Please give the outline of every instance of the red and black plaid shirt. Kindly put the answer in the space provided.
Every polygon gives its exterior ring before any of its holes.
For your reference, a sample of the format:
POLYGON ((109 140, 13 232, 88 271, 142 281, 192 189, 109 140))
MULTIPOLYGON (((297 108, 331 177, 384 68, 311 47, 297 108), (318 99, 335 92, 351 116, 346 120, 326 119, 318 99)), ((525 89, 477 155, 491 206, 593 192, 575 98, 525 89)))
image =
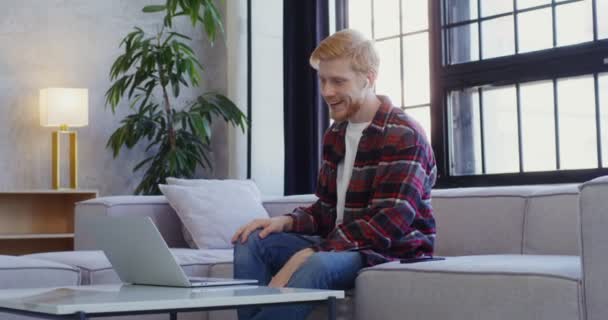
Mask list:
POLYGON ((325 133, 323 143, 323 162, 320 170, 316 194, 319 199, 309 207, 295 209, 290 215, 294 220, 292 232, 320 235, 326 239, 312 249, 316 251, 360 251, 369 266, 397 259, 425 255, 432 255, 435 236, 435 222, 431 205, 431 191, 436 179, 436 166, 433 152, 420 125, 399 108, 393 107, 387 97, 378 96, 382 102, 372 122, 363 132, 356 155, 351 180, 346 193, 343 223, 336 226, 337 172, 338 163, 343 160, 345 152, 345 135, 347 122, 334 123, 325 133))

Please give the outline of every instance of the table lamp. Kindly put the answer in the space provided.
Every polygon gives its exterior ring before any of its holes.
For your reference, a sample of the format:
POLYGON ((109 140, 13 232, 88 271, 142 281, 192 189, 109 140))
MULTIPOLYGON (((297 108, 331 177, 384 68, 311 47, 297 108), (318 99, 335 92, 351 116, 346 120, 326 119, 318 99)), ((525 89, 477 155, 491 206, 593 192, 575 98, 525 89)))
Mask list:
POLYGON ((70 188, 77 189, 77 132, 68 130, 71 127, 82 127, 88 125, 88 89, 76 88, 45 88, 40 91, 40 125, 46 127, 57 127, 60 129, 52 132, 52 185, 53 189, 60 189, 60 137, 63 133, 69 136, 69 150, 70 158, 69 162, 70 174, 70 188))

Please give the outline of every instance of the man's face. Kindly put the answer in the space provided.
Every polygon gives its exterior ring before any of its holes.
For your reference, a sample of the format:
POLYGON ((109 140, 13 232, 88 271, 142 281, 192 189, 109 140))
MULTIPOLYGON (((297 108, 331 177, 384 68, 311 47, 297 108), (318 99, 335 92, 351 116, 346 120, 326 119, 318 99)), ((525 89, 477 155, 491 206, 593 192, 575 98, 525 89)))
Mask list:
POLYGON ((320 61, 318 71, 321 87, 321 94, 329 107, 330 115, 335 121, 340 122, 347 120, 359 111, 364 100, 366 87, 365 76, 356 72, 351 68, 350 61, 344 58, 330 60, 320 61))

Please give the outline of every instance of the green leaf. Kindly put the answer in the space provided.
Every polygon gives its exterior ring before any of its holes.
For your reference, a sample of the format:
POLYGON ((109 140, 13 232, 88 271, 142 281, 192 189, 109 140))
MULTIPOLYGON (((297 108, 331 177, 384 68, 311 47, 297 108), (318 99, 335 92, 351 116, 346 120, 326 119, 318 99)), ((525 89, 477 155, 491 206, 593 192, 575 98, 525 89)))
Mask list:
POLYGON ((191 48, 186 44, 178 41, 174 41, 175 48, 178 49, 176 51, 185 53, 187 55, 191 57, 196 58, 196 56, 192 48, 191 48))
POLYGON ((179 80, 174 77, 171 77, 171 83, 173 94, 173 95, 175 98, 179 97, 180 91, 180 85, 179 80))
POLYGON ((199 16, 199 12, 198 14, 200 4, 195 0, 190 0, 190 19, 193 26, 195 26, 199 16))
POLYGON ((171 28, 172 26, 172 15, 170 14, 168 14, 164 17, 163 22, 164 26, 171 28))
POLYGON ((135 172, 137 171, 146 164, 154 159, 153 155, 152 157, 149 157, 144 160, 140 162, 133 168, 133 172, 135 172))
POLYGON ((128 109, 135 110, 135 103, 136 105, 138 101, 141 100, 142 96, 141 95, 139 96, 134 99, 133 100, 130 104, 128 109))
POLYGON ((155 139, 148 144, 145 149, 145 152, 147 152, 153 147, 157 145, 163 141, 161 140, 165 137, 161 134, 162 132, 163 131, 159 130, 159 134, 155 137, 155 139))
POLYGON ((213 0, 205 0, 206 4, 206 10, 210 12, 210 16, 212 17, 214 23, 217 27, 223 34, 224 30, 220 13, 215 5, 213 0))
POLYGON ((180 33, 176 32, 170 32, 170 34, 184 39, 191 40, 192 40, 192 38, 180 33))
POLYGON ((212 10, 206 9, 204 15, 204 20, 202 21, 204 25, 206 33, 212 44, 215 40, 216 34, 216 24, 214 20, 211 11, 212 10))
POLYGON ((167 156, 168 162, 169 171, 173 172, 176 171, 177 161, 176 157, 175 152, 171 150, 167 156))
POLYGON ((151 13, 163 11, 167 10, 165 5, 148 5, 150 6, 145 6, 142 10, 143 12, 147 13, 151 13))
POLYGON ((208 123, 206 124, 203 118, 200 114, 194 113, 192 113, 190 118, 191 118, 194 131, 194 132, 201 140, 206 142, 208 138, 209 134, 208 133, 208 123))
POLYGON ((177 0, 167 0, 167 6, 169 9, 169 13, 174 14, 177 8, 178 2, 177 0))
POLYGON ((190 3, 185 0, 178 0, 178 7, 182 9, 185 12, 190 12, 190 3))

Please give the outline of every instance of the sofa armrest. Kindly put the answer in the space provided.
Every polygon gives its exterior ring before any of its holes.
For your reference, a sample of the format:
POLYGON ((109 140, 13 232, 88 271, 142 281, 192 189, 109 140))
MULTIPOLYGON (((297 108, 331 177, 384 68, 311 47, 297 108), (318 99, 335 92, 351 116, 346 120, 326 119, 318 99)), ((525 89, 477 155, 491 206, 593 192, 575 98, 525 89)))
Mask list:
POLYGON ((74 244, 75 250, 93 250, 98 249, 93 240, 85 231, 85 226, 88 222, 87 218, 93 215, 120 216, 128 215, 145 217, 146 216, 151 217, 167 243, 171 247, 188 247, 183 238, 181 228, 182 224, 175 212, 170 206, 164 196, 109 196, 78 202, 75 207, 75 235, 74 244))
POLYGON ((608 294, 608 268, 606 268, 608 261, 608 220, 608 176, 604 176, 585 183, 581 186, 580 204, 581 222, 582 263, 584 284, 584 293, 587 315, 587 319, 592 320, 597 320, 604 319, 608 313, 608 304, 606 304, 606 297, 608 294))

